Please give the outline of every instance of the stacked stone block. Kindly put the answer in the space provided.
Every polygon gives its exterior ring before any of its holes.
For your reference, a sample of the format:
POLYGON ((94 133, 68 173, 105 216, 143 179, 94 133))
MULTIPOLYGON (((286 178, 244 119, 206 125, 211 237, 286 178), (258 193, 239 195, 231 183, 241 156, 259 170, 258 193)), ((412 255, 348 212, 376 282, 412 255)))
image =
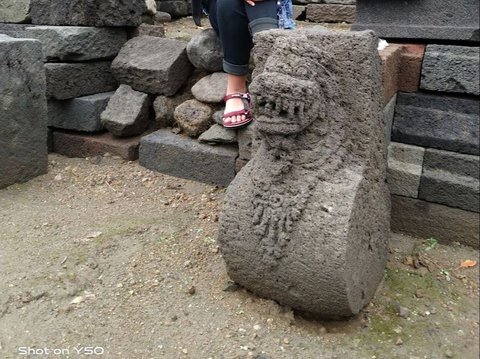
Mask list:
POLYGON ((479 235, 479 123, 480 111, 479 70, 480 64, 479 33, 479 2, 472 0, 440 1, 428 0, 406 4, 373 0, 358 0, 358 15, 353 30, 374 29, 382 38, 416 42, 410 46, 411 54, 404 65, 398 54, 405 45, 392 45, 384 51, 385 58, 390 56, 386 67, 387 79, 386 98, 397 91, 391 138, 389 164, 389 183, 392 194, 392 226, 394 230, 447 241, 457 241, 478 247, 479 235), (415 54, 421 54, 420 62, 415 59, 415 54), (408 86, 400 85, 407 82, 408 86))

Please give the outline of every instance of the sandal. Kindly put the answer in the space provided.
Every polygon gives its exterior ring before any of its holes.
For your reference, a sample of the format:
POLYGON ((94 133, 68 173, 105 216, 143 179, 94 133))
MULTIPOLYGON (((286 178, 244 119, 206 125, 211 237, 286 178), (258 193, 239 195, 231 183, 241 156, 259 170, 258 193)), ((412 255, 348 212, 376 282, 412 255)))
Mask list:
POLYGON ((226 95, 223 99, 225 102, 233 98, 241 98, 244 105, 244 110, 233 111, 228 113, 223 114, 223 127, 228 128, 236 128, 236 129, 244 127, 252 122, 253 118, 251 108, 251 98, 249 93, 234 93, 226 95), (241 121, 233 123, 225 124, 225 119, 235 116, 239 116, 240 115, 244 115, 245 119, 241 121))

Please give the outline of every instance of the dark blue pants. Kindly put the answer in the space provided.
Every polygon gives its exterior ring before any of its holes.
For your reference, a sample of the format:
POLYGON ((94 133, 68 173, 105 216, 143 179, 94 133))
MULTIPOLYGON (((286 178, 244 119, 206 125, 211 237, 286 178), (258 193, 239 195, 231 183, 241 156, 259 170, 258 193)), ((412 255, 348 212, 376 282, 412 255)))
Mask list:
POLYGON ((208 7, 209 19, 212 26, 219 36, 224 52, 223 68, 226 73, 234 75, 246 75, 249 70, 249 66, 250 52, 253 46, 252 37, 256 32, 276 28, 278 27, 276 0, 267 0, 256 2, 254 7, 241 0, 209 0, 208 7))

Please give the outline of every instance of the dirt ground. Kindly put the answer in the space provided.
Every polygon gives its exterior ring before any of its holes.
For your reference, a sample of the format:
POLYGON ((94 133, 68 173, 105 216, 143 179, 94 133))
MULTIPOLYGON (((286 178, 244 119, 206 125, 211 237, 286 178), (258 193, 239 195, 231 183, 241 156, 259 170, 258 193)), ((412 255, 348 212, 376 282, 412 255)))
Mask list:
POLYGON ((440 245, 433 239, 421 240, 394 234, 391 241, 389 260, 385 278, 373 302, 356 317, 344 322, 317 321, 302 317, 273 301, 259 298, 230 282, 215 240, 218 227, 217 218, 225 190, 156 173, 139 166, 138 161, 130 162, 109 156, 80 159, 51 154, 49 158, 49 172, 26 183, 14 185, 0 191, 0 358, 77 358, 91 356, 105 358, 249 358, 266 359, 287 358, 336 359, 389 358, 449 358, 478 359, 479 352, 478 266, 465 260, 478 261, 478 251, 456 244, 449 246, 440 245))

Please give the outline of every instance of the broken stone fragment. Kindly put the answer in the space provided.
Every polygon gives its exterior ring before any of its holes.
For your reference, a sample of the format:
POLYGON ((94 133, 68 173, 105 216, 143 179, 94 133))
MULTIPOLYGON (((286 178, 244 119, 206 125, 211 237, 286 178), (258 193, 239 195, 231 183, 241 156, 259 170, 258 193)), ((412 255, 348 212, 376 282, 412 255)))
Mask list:
POLYGON ((174 114, 175 121, 185 134, 191 137, 197 137, 209 128, 211 124, 212 110, 209 106, 194 99, 190 100, 187 100, 176 108, 174 114))
POLYGON ((199 140, 200 142, 211 143, 215 144, 218 143, 222 144, 237 143, 236 135, 235 131, 230 130, 223 128, 225 127, 215 124, 200 135, 199 140))

